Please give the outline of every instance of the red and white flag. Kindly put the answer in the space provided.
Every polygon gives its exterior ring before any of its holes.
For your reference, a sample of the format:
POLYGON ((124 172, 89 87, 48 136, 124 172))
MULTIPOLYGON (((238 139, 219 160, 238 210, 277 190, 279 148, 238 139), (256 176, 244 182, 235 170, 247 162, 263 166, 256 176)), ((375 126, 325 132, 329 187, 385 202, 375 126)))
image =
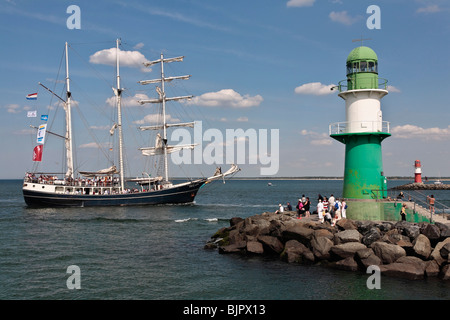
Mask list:
POLYGON ((39 145, 35 147, 33 151, 33 159, 31 160, 36 161, 41 161, 42 159, 42 155, 43 145, 39 145))

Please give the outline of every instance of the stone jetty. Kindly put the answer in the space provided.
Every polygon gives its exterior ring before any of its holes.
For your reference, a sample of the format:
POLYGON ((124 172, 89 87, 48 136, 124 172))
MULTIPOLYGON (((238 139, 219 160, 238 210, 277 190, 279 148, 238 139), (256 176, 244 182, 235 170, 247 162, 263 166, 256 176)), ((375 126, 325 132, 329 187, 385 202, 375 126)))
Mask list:
POLYGON ((407 183, 409 184, 405 184, 390 188, 393 190, 450 190, 450 184, 442 184, 444 183, 439 184, 435 184, 415 183, 407 183))
POLYGON ((398 277, 415 280, 427 277, 438 277, 444 280, 450 280, 450 227, 442 223, 414 223, 403 221, 396 222, 388 221, 359 221, 347 219, 341 219, 332 227, 328 222, 320 223, 315 215, 310 218, 296 219, 296 213, 287 211, 281 214, 267 212, 242 219, 238 217, 230 219, 230 226, 222 228, 216 232, 206 244, 204 249, 216 249, 222 254, 267 255, 284 260, 289 263, 312 264, 321 264, 345 270, 365 273, 369 266, 374 265, 379 267, 382 275, 398 277))

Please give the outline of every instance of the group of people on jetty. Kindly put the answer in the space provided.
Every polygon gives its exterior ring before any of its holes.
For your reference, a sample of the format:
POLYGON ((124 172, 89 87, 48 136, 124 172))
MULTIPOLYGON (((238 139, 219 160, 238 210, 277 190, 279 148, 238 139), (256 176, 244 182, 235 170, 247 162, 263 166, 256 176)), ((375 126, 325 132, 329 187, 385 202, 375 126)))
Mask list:
MULTIPOLYGON (((337 221, 343 218, 347 218, 346 217, 347 202, 343 199, 336 199, 332 193, 329 198, 320 194, 318 194, 317 204, 316 209, 312 214, 317 214, 320 223, 329 222, 333 227, 337 221)), ((309 218, 311 214, 311 202, 309 198, 302 194, 302 197, 298 199, 298 202, 296 206, 297 219, 309 218)), ((279 209, 275 213, 279 214, 285 211, 293 211, 292 205, 287 201, 286 207, 279 203, 279 209)))

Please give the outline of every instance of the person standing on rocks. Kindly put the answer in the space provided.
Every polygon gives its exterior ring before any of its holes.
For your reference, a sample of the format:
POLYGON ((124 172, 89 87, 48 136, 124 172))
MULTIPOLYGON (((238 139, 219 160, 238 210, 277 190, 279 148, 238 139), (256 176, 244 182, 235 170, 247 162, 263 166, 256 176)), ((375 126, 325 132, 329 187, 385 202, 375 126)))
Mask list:
POLYGON ((328 212, 329 208, 329 202, 327 197, 325 195, 324 198, 322 202, 324 207, 324 213, 327 212, 328 212))
POLYGON ((347 205, 345 200, 344 199, 341 203, 341 215, 343 219, 346 219, 346 213, 347 205))
POLYGON ((435 207, 434 209, 435 201, 434 195, 430 195, 432 196, 427 196, 427 202, 429 203, 429 207, 430 213, 434 214, 435 212, 435 207))
POLYGON ((305 203, 304 204, 303 209, 305 213, 305 217, 308 218, 310 217, 310 203, 311 205, 309 197, 306 197, 305 203))
POLYGON ((322 223, 324 222, 324 218, 323 214, 324 210, 323 204, 321 199, 319 199, 318 202, 317 207, 318 217, 320 222, 322 223))
POLYGON ((335 213, 335 198, 333 194, 331 194, 328 200, 329 202, 329 210, 332 217, 334 217, 335 213))
POLYGON ((302 199, 298 199, 298 203, 296 207, 297 211, 298 218, 299 217, 301 217, 302 216, 303 204, 301 200, 302 199))

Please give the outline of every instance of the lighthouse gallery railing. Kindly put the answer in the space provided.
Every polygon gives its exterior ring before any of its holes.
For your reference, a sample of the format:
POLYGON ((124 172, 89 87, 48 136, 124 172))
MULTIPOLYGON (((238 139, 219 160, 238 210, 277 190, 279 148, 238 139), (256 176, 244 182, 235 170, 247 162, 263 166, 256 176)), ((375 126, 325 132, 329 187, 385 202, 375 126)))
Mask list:
POLYGON ((358 122, 352 121, 354 122, 339 122, 333 123, 329 125, 329 135, 335 134, 339 134, 359 132, 361 133, 368 132, 377 132, 390 133, 390 123, 387 121, 356 121, 358 122), (358 128, 355 132, 354 128, 358 128))

